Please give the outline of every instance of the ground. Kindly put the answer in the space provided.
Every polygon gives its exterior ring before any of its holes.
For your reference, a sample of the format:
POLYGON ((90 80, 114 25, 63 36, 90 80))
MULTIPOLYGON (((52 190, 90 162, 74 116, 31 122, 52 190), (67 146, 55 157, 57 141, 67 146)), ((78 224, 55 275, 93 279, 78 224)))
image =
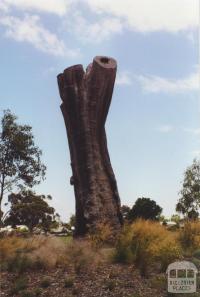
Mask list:
POLYGON ((24 276, 28 279, 26 291, 22 289, 19 293, 10 295, 11 288, 11 284, 13 284, 19 276, 13 273, 3 272, 1 274, 1 290, 0 295, 1 297, 10 296, 14 297, 23 296, 35 296, 38 287, 38 296, 59 297, 69 297, 73 296, 84 297, 148 297, 162 297, 166 296, 165 283, 165 275, 159 275, 159 277, 151 277, 148 279, 141 278, 138 272, 133 265, 109 264, 102 265, 96 270, 89 273, 82 273, 74 275, 70 268, 66 269, 60 268, 46 271, 28 272, 24 273, 24 276), (31 295, 23 295, 27 291, 34 293, 31 295), (46 286, 44 284, 43 280, 46 280, 46 286), (68 280, 67 286, 66 284, 66 280, 68 280))

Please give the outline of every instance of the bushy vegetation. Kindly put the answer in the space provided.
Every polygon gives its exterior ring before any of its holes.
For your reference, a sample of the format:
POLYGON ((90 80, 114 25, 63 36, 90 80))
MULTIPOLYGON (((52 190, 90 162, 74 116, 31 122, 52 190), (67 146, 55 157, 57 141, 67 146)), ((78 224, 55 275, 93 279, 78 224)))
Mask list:
POLYGON ((200 248, 200 221, 196 221, 198 220, 194 221, 189 221, 185 222, 184 227, 180 232, 179 235, 179 239, 183 247, 186 249, 192 250, 200 248))
POLYGON ((67 242, 62 240, 61 238, 40 235, 29 238, 18 237, 14 236, 6 237, 0 239, 0 256, 1 270, 7 270, 11 272, 23 273, 23 272, 32 270, 47 269, 63 266, 68 266, 72 267, 77 275, 83 271, 91 271, 98 266, 98 265, 105 257, 102 253, 95 248, 94 249, 90 241, 82 240, 72 240, 67 242))
POLYGON ((85 273, 89 273, 95 270, 103 263, 108 262, 113 260, 118 263, 130 263, 135 265, 139 270, 142 276, 148 276, 152 269, 158 272, 164 272, 168 264, 175 260, 182 259, 186 256, 197 262, 200 262, 200 222, 196 221, 192 222, 186 222, 184 228, 172 232, 158 222, 149 221, 140 219, 131 224, 125 225, 115 245, 107 244, 107 236, 109 232, 102 233, 108 228, 104 226, 97 232, 96 236, 86 240, 76 239, 67 242, 58 237, 39 235, 25 238, 21 236, 9 236, 0 239, 0 256, 1 270, 5 270, 16 273, 23 273, 27 271, 36 271, 40 269, 49 269, 57 267, 69 267, 74 271, 74 275, 69 276, 64 283, 64 287, 69 288, 73 286, 74 276, 85 273))
POLYGON ((52 199, 51 195, 44 196, 46 195, 36 195, 36 193, 30 190, 24 190, 16 194, 14 192, 8 196, 8 200, 10 204, 10 210, 8 215, 4 223, 7 225, 11 225, 14 227, 17 225, 23 225, 27 226, 31 233, 34 227, 39 227, 45 231, 45 232, 50 231, 51 227, 55 225, 56 221, 56 216, 54 207, 49 206, 48 201, 52 199))
POLYGON ((0 193, 0 220, 3 213, 1 207, 2 202, 5 192, 17 187, 21 189, 23 187, 21 186, 32 187, 35 185, 40 183, 42 179, 44 179, 46 170, 46 166, 41 162, 41 157, 42 153, 40 149, 35 145, 34 137, 32 133, 32 127, 25 125, 20 125, 17 121, 17 117, 9 110, 5 110, 0 125, 0 193))
POLYGON ((184 174, 184 178, 182 188, 180 192, 180 198, 176 206, 176 211, 182 213, 185 217, 186 218, 190 220, 194 220, 198 218, 199 217, 200 197, 200 160, 194 159, 192 165, 187 168, 184 174))
POLYGON ((102 247, 103 245, 112 243, 113 241, 113 230, 109 223, 103 222, 101 223, 99 223, 94 231, 89 235, 89 239, 93 247, 98 248, 102 247))
POLYGON ((55 267, 61 263, 63 263, 63 258, 66 257, 66 245, 63 241, 58 238, 52 237, 38 236, 34 236, 31 238, 26 238, 13 236, 11 237, 5 237, 0 239, 0 257, 1 269, 6 269, 10 271, 19 272, 23 272, 28 270, 39 269, 51 268, 55 267))
POLYGON ((19 276, 21 277, 17 278, 12 286, 11 291, 10 290, 11 295, 17 294, 19 292, 26 289, 28 285, 28 281, 26 277, 24 276, 19 276))
POLYGON ((143 198, 138 198, 132 208, 128 214, 128 218, 130 221, 134 221, 140 218, 142 219, 149 220, 158 220, 162 212, 162 208, 153 200, 152 200, 149 198, 141 197, 143 198))
POLYGON ((84 271, 89 273, 91 271, 99 265, 102 260, 103 262, 103 256, 98 250, 94 249, 93 248, 91 242, 82 240, 75 240, 68 244, 68 245, 66 249, 66 263, 71 264, 69 265, 73 266, 74 270, 77 274, 79 274, 84 271))
POLYGON ((114 259, 119 262, 133 263, 140 269, 141 275, 146 276, 148 272, 148 268, 155 263, 159 263, 161 270, 164 270, 171 261, 181 258, 182 254, 182 250, 180 245, 175 234, 169 231, 164 227, 157 223, 150 221, 145 221, 140 219, 131 225, 125 226, 123 231, 117 244, 115 253, 114 254, 114 259))

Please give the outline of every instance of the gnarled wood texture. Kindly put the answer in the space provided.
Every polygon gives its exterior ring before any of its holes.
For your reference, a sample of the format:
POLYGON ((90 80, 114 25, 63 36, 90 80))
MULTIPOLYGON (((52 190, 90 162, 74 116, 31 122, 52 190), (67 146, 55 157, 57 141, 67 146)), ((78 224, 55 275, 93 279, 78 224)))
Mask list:
POLYGON ((120 199, 118 193, 116 181, 111 165, 107 147, 105 128, 105 123, 111 101, 114 84, 115 80, 117 65, 115 60, 109 57, 102 57, 98 56, 94 58, 93 63, 88 66, 85 73, 82 65, 75 65, 64 70, 64 73, 58 75, 58 82, 60 94, 62 101, 61 107, 67 131, 71 160, 71 165, 73 174, 69 182, 74 186, 76 202, 76 235, 85 235, 87 232, 95 229, 99 223, 109 223, 112 227, 114 231, 118 231, 122 223, 122 218, 120 210, 120 199))

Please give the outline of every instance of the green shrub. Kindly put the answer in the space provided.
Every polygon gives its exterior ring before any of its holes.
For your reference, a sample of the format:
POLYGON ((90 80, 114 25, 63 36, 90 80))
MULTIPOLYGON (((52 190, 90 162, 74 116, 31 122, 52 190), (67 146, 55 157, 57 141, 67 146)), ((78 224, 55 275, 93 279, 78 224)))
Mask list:
POLYGON ((22 273, 32 268, 32 261, 25 255, 18 253, 16 254, 11 259, 10 257, 7 261, 7 269, 9 272, 13 272, 22 273))
POLYGON ((169 233, 170 234, 166 234, 166 237, 161 239, 160 243, 159 243, 155 245, 152 244, 153 251, 153 257, 154 257, 156 261, 160 263, 161 271, 164 272, 166 271, 168 265, 175 260, 183 258, 182 257, 182 249, 178 241, 174 235, 169 233), (172 243, 173 241, 173 245, 172 243))
POLYGON ((114 261, 118 260, 120 262, 133 262, 139 269, 142 276, 146 276, 148 273, 148 268, 151 264, 155 263, 159 263, 162 269, 165 269, 168 264, 173 260, 181 258, 182 254, 181 248, 177 241, 174 233, 172 233, 158 223, 150 221, 138 220, 130 226, 126 226, 121 235, 116 247, 116 250, 114 254, 114 261))
POLYGON ((22 276, 24 277, 18 277, 20 278, 16 279, 11 289, 11 294, 13 294, 13 295, 18 293, 18 292, 26 289, 28 285, 28 281, 26 277, 22 276))
POLYGON ((165 276, 161 275, 153 277, 150 281, 150 284, 151 288, 157 289, 161 289, 165 290, 167 285, 167 281, 165 276))
POLYGON ((66 278, 64 282, 64 284, 65 288, 69 288, 73 287, 74 283, 74 278, 66 278))
POLYGON ((200 260, 200 249, 199 249, 195 250, 195 252, 193 253, 193 257, 198 258, 196 259, 200 260))
POLYGON ((191 262, 194 263, 198 270, 200 270, 200 260, 196 258, 192 258, 191 262))
POLYGON ((45 277, 41 282, 40 285, 42 288, 46 288, 50 286, 51 284, 51 279, 49 277, 45 277))
POLYGON ((193 222, 187 221, 189 222, 185 222, 184 227, 180 232, 179 235, 179 239, 183 247, 183 248, 193 250, 198 249, 200 246, 200 222, 198 221, 191 221, 193 222))
POLYGON ((134 257, 131 248, 130 241, 131 243, 132 234, 131 229, 129 225, 125 225, 123 229, 120 236, 118 241, 116 245, 116 249, 114 250, 113 257, 114 262, 121 263, 132 263, 134 259, 134 257))

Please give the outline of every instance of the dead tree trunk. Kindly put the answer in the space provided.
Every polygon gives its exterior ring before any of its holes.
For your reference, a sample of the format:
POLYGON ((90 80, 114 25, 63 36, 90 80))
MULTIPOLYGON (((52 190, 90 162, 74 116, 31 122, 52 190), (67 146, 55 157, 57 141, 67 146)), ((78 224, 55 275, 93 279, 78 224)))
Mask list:
POLYGON ((118 193, 116 181, 111 165, 107 147, 105 128, 105 123, 111 100, 116 73, 117 65, 115 60, 111 58, 98 56, 94 58, 93 63, 88 66, 85 74, 82 65, 75 65, 64 70, 64 73, 58 75, 58 82, 60 94, 62 101, 61 107, 67 131, 71 160, 71 165, 73 174, 71 178, 70 182, 74 187, 76 202, 76 235, 85 235, 86 233, 95 229, 99 223, 107 223, 111 225, 114 231, 118 231, 122 223, 122 218, 120 210, 120 199, 118 193))

